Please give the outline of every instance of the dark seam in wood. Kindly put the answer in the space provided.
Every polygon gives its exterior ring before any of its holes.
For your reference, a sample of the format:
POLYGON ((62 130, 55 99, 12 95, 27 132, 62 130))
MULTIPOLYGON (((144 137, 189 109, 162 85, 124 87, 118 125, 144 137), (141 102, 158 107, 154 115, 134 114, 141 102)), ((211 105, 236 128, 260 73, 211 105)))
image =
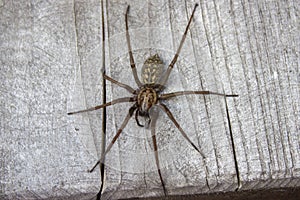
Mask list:
MULTIPOLYGON (((237 183, 238 185, 236 189, 237 192, 241 187, 240 177, 239 172, 238 166, 237 157, 235 149, 235 145, 232 131, 230 118, 229 114, 227 101, 225 96, 225 98, 226 112, 228 125, 229 129, 231 142, 233 154, 235 167, 237 179, 237 183)), ((216 10, 216 5, 215 1, 213 1, 216 14, 217 21, 218 25, 218 29, 220 37, 221 44, 222 46, 222 50, 224 58, 227 74, 231 74, 229 72, 229 68, 228 63, 227 52, 224 43, 224 38, 222 32, 222 28, 220 24, 220 20, 217 9, 216 10)))
MULTIPOLYGON (((101 137, 102 141, 101 156, 103 155, 104 156, 103 161, 104 162, 100 163, 100 168, 101 180, 100 189, 97 195, 97 200, 100 200, 103 189, 104 182, 105 164, 105 156, 104 154, 106 146, 106 122, 107 124, 106 115, 106 107, 104 107, 102 111, 102 130, 101 137)), ((105 104, 106 102, 106 80, 104 77, 106 73, 105 62, 105 32, 104 13, 104 4, 103 0, 101 2, 101 11, 102 31, 102 103, 105 104)))
POLYGON ((241 187, 240 175, 238 165, 237 157, 235 147, 234 139, 232 131, 231 123, 230 118, 228 107, 227 101, 226 98, 224 98, 225 100, 226 109, 227 121, 229 129, 231 141, 232 148, 234 160, 236 173, 237 178, 237 182, 238 186, 236 189, 237 192, 241 187))

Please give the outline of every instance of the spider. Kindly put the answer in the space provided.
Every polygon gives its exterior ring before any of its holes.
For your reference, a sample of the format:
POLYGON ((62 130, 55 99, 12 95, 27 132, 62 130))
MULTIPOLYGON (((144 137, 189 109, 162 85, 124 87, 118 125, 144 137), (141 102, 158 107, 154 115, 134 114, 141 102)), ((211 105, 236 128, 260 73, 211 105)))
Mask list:
POLYGON ((131 68, 134 79, 138 87, 134 89, 129 85, 119 82, 104 74, 103 78, 127 90, 133 96, 114 99, 110 102, 83 110, 67 113, 70 115, 92 111, 116 104, 127 102, 133 102, 133 105, 129 109, 128 113, 117 132, 109 144, 101 157, 89 172, 92 172, 98 164, 103 163, 105 156, 111 149, 132 116, 135 115, 135 119, 138 126, 143 127, 145 126, 150 127, 157 170, 165 196, 167 195, 167 192, 164 181, 161 174, 158 154, 158 150, 155 131, 157 118, 158 118, 158 111, 153 107, 157 107, 161 110, 166 113, 169 118, 177 128, 181 134, 194 149, 204 158, 204 156, 197 146, 191 141, 178 122, 177 122, 172 113, 164 103, 164 101, 177 96, 196 94, 205 95, 216 95, 224 97, 236 97, 239 95, 231 94, 230 95, 209 91, 181 91, 169 93, 163 93, 163 91, 173 68, 177 60, 183 45, 190 25, 198 4, 195 4, 194 8, 188 22, 176 53, 164 74, 162 74, 162 67, 163 63, 157 53, 146 60, 142 69, 142 83, 137 75, 137 71, 133 55, 130 41, 130 37, 128 29, 128 14, 130 6, 128 4, 125 16, 126 37, 131 68), (147 123, 143 125, 139 122, 139 117, 143 117, 147 123))

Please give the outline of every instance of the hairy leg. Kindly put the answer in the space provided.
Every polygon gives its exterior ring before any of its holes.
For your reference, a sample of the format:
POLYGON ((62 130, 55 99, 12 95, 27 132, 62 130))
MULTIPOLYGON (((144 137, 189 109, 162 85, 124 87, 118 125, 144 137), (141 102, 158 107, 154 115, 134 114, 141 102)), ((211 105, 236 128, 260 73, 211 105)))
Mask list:
POLYGON ((225 94, 219 93, 208 91, 180 91, 178 92, 174 92, 165 94, 161 94, 159 98, 159 99, 164 100, 174 97, 178 96, 187 95, 195 94, 210 95, 217 95, 225 97, 238 97, 238 95, 232 94, 229 95, 225 94))
POLYGON ((128 16, 129 8, 130 6, 128 5, 125 16, 126 35, 126 37, 128 49, 130 59, 130 63, 132 71, 135 81, 138 86, 138 87, 142 86, 142 84, 139 79, 138 77, 136 68, 133 56, 130 40, 130 37, 128 29, 128 16))
POLYGON ((167 107, 167 106, 162 103, 156 105, 158 106, 158 107, 164 111, 175 125, 178 129, 182 135, 195 149, 195 150, 199 152, 203 158, 204 160, 205 156, 204 155, 198 148, 189 138, 182 128, 176 120, 171 112, 167 107))
POLYGON ((97 110, 105 107, 113 105, 119 103, 128 102, 132 102, 136 101, 135 98, 131 97, 125 97, 123 98, 119 98, 107 103, 93 107, 83 110, 72 112, 66 113, 69 115, 77 114, 79 113, 83 113, 85 112, 97 110))
POLYGON ((110 77, 106 75, 104 75, 104 78, 109 81, 123 88, 124 88, 129 92, 133 94, 135 93, 135 90, 131 87, 128 85, 117 81, 110 77))
POLYGON ((195 4, 192 14, 189 19, 189 21, 187 25, 184 33, 180 42, 179 46, 173 59, 169 65, 166 72, 160 81, 159 84, 163 86, 165 85, 174 66, 177 60, 183 45, 187 34, 187 32, 191 23, 193 17, 196 9, 198 5, 199 4, 195 4))
POLYGON ((162 178, 161 172, 160 169, 159 161, 158 152, 157 144, 155 131, 156 123, 158 116, 158 112, 154 111, 153 112, 151 116, 150 115, 151 119, 151 132, 153 144, 154 150, 155 159, 156 163, 157 169, 160 179, 163 189, 165 196, 167 195, 167 194, 164 182, 162 178))
POLYGON ((137 107, 135 103, 129 110, 129 112, 123 122, 121 126, 118 130, 114 137, 103 154, 101 157, 96 163, 90 171, 89 169, 89 172, 93 172, 95 168, 96 168, 98 164, 102 163, 106 154, 109 152, 113 145, 116 141, 122 132, 123 130, 126 126, 129 120, 133 114, 137 107))

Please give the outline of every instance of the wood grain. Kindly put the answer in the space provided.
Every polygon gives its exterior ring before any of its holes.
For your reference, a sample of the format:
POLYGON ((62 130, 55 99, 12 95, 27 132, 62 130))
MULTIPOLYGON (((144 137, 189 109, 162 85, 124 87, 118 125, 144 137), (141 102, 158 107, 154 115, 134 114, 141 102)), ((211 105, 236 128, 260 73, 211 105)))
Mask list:
MULTIPOLYGON (((101 10, 100 1, 17 1, 0 0, 0 55, 1 67, 0 104, 1 114, 0 118, 1 148, 0 197, 6 199, 26 199, 67 198, 92 199, 98 191, 100 180, 99 169, 90 175, 87 171, 99 158, 101 146, 101 110, 67 117, 67 113, 101 104, 102 94, 102 49, 101 44, 102 38, 101 11, 105 15, 106 73, 113 78, 136 88, 131 72, 126 43, 124 15, 128 4, 130 8, 128 20, 133 52, 139 75, 144 61, 151 55, 158 54, 167 66, 175 53, 194 5, 199 4, 180 55, 167 85, 166 92, 186 90, 208 90, 230 94, 239 94, 238 98, 224 98, 217 96, 198 96, 178 97, 165 102, 175 117, 190 138, 200 149, 207 158, 202 158, 184 138, 164 113, 160 112, 157 124, 157 138, 162 175, 169 195, 178 195, 276 188, 300 186, 300 125, 299 20, 299 2, 291 0, 283 2, 279 0, 245 1, 226 0, 222 1, 189 1, 185 0, 125 1, 110 0, 104 2, 104 10, 101 10)), ((112 199, 136 197, 159 197, 164 195, 156 169, 150 130, 139 128, 132 119, 106 158, 105 187, 102 199, 112 199)), ((130 103, 108 108, 107 142, 113 137, 128 111, 130 103)), ((108 83, 107 100, 130 95, 124 90, 108 83)))

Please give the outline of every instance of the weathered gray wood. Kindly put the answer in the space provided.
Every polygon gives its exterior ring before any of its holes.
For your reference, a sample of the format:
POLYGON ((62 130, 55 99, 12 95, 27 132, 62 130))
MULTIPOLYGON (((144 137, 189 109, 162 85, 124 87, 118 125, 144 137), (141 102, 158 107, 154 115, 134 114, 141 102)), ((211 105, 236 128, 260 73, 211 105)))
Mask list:
MULTIPOLYGON (((199 5, 180 56, 168 83, 167 91, 187 90, 208 90, 240 94, 239 98, 231 99, 209 96, 199 96, 179 97, 167 103, 174 115, 193 142, 197 144, 206 156, 205 160, 185 141, 166 115, 161 112, 157 129, 157 137, 163 176, 169 195, 191 194, 252 189, 300 186, 299 92, 299 20, 296 15, 300 4, 296 1, 209 1, 199 0, 199 5), (226 106, 229 114, 229 125, 226 106)), ((77 196, 81 199, 90 199, 97 193, 100 182, 99 169, 90 175, 87 171, 99 157, 101 146, 101 111, 67 117, 66 112, 101 104, 102 95, 101 88, 101 46, 102 34, 100 1, 50 1, 32 2, 24 1, 14 2, 1 0, 0 5, 0 38, 1 84, 0 88, 1 110, 1 161, 0 187, 2 196, 9 199, 43 198, 77 196)), ((105 2, 106 58, 106 69, 108 74, 117 80, 136 87, 130 69, 126 43, 124 17, 126 7, 130 3, 129 24, 133 51, 139 73, 144 61, 148 56, 158 53, 167 66, 175 52, 195 2, 189 1, 122 1, 113 0, 105 2)), ((149 131, 138 127, 132 119, 105 161, 107 166, 103 199, 156 196, 163 195, 155 164, 152 145, 149 131)), ((125 104, 108 108, 108 142, 122 122, 131 104, 125 104)), ((108 99, 129 95, 126 91, 108 84, 108 99)))
POLYGON ((91 174, 86 172, 97 157, 93 151, 88 150, 81 138, 93 138, 89 135, 81 136, 87 132, 75 132, 71 119, 65 114, 73 101, 72 90, 76 82, 76 69, 80 67, 80 62, 76 45, 76 30, 74 14, 74 3, 70 1, 62 1, 1 1, 0 6, 0 26, 1 38, 0 42, 1 72, 0 96, 1 100, 1 173, 0 178, 2 195, 9 199, 47 198, 51 196, 67 196, 84 192, 94 193, 98 190, 99 180, 97 173, 91 174))
POLYGON ((299 59, 298 55, 299 49, 299 20, 296 13, 299 8, 299 3, 292 1, 285 2, 279 1, 270 2, 266 1, 258 1, 254 3, 245 2, 243 5, 232 5, 233 8, 234 24, 232 31, 236 41, 236 47, 232 46, 230 48, 236 51, 229 51, 234 54, 236 59, 235 62, 240 63, 240 67, 239 71, 233 70, 234 79, 233 90, 244 91, 238 104, 232 113, 232 130, 236 146, 236 151, 242 189, 286 187, 290 187, 299 186, 299 165, 300 167, 299 146, 300 141, 299 128, 299 104, 299 59), (237 74, 239 77, 235 78, 237 74))

